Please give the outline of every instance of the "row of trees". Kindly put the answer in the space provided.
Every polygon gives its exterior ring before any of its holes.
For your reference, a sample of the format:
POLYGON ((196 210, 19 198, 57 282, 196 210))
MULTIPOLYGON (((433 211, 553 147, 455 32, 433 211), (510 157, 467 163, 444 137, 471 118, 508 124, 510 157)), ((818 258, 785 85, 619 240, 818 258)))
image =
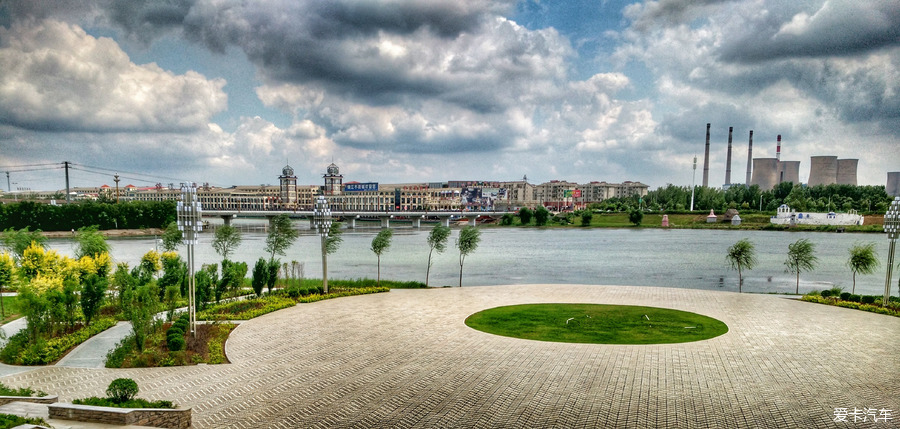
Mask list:
MULTIPOLYGON (((787 257, 784 263, 786 272, 796 275, 796 288, 795 293, 799 294, 799 281, 801 273, 811 271, 816 267, 818 259, 815 255, 815 245, 807 239, 800 239, 788 245, 787 257)), ((879 265, 874 243, 854 244, 848 251, 849 257, 846 263, 852 274, 853 284, 851 293, 855 293, 856 278, 857 274, 872 274, 879 265)), ((726 260, 732 268, 738 271, 739 277, 739 292, 742 292, 743 270, 750 270, 756 266, 758 262, 753 243, 747 239, 742 239, 727 249, 726 260)))
MULTIPOLYGON (((770 190, 762 191, 758 185, 748 186, 737 185, 726 189, 697 186, 694 189, 694 209, 701 211, 723 211, 729 208, 752 210, 775 211, 782 203, 800 211, 843 211, 856 210, 862 213, 882 213, 886 211, 891 201, 883 186, 821 185, 811 187, 785 182, 770 190)), ((642 208, 657 211, 684 211, 690 209, 691 188, 686 186, 669 185, 650 191, 645 197, 634 196, 622 198, 612 198, 590 205, 591 209, 622 212, 642 208)))
POLYGON ((47 231, 65 231, 78 229, 86 225, 95 225, 101 230, 122 229, 161 228, 176 220, 175 201, 150 202, 134 201, 115 204, 87 201, 69 204, 53 205, 31 201, 7 204, 0 204, 0 230, 29 228, 47 231))

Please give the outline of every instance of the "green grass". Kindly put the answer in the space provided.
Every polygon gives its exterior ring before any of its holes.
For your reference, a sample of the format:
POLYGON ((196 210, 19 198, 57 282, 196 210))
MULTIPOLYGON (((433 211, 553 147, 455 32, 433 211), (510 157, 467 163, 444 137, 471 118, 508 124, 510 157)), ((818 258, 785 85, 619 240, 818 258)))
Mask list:
POLYGON ((19 304, 18 296, 3 296, 2 299, 4 315, 0 321, 0 324, 6 323, 13 320, 17 319, 22 316, 20 311, 19 304))
POLYGON ((473 314, 465 320, 466 325, 481 331, 503 336, 541 341, 579 343, 614 344, 661 344, 690 342, 708 339, 727 333, 728 327, 722 322, 706 316, 683 311, 652 307, 593 304, 526 304, 492 308, 473 314))
POLYGON ((48 427, 49 426, 43 418, 34 418, 24 417, 8 414, 0 414, 0 429, 4 429, 11 428, 26 424, 48 427))

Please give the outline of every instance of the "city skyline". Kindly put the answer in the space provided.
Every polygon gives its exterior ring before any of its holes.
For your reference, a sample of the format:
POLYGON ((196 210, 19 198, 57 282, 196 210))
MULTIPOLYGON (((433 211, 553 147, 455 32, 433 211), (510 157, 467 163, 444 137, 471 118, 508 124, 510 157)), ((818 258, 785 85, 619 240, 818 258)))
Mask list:
MULTIPOLYGON (((334 161, 351 180, 396 183, 444 180, 552 181, 639 181, 655 188, 666 184, 691 185, 693 156, 703 157, 706 123, 711 123, 710 186, 724 185, 728 127, 734 127, 733 182, 742 182, 749 130, 754 130, 753 158, 775 157, 775 135, 783 136, 782 160, 801 160, 800 180, 808 180, 810 156, 828 155, 859 159, 859 185, 883 185, 888 171, 900 171, 900 5, 891 1, 853 2, 825 0, 808 2, 659 0, 632 4, 628 1, 333 1, 214 2, 207 0, 121 2, 112 0, 57 3, 17 0, 0 3, 0 155, 0 167, 71 163, 150 175, 159 182, 196 181, 221 186, 275 183, 281 166, 293 165, 300 183, 318 184, 326 166, 334 161)), ((39 168, 10 169, 13 188, 64 188, 63 172, 39 168)), ((112 182, 112 172, 80 171, 72 174, 73 186, 112 182)))

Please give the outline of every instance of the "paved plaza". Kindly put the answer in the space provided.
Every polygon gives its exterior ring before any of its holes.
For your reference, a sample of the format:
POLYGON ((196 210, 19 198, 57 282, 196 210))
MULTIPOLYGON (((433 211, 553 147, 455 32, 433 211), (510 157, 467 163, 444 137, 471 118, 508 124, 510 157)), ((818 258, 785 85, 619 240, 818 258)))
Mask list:
POLYGON ((1 378, 11 386, 29 386, 59 395, 61 401, 93 395, 102 396, 111 379, 130 376, 139 383, 142 398, 171 400, 193 408, 193 421, 196 428, 399 427, 574 427, 702 427, 707 428, 772 427, 899 427, 900 418, 900 318, 802 302, 777 296, 685 289, 583 285, 516 285, 418 290, 403 290, 303 304, 245 322, 234 331, 225 348, 231 364, 125 370, 45 367, 1 378), (468 328, 463 320, 472 313, 495 306, 539 302, 600 303, 656 306, 696 312, 719 319, 729 325, 729 333, 709 340, 684 344, 631 346, 549 343, 494 336, 468 328), (875 423, 861 411, 858 424, 835 423, 836 409, 856 409, 891 410, 892 421, 875 423))

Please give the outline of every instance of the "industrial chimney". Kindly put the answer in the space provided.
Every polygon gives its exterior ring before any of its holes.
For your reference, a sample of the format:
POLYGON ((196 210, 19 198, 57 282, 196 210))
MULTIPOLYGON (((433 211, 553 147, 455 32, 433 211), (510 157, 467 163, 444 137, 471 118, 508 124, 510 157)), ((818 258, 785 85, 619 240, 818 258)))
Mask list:
POLYGON ((777 141, 776 160, 779 161, 780 161, 781 149, 781 135, 777 135, 777 141))
POLYGON ((753 131, 754 130, 750 130, 749 135, 748 158, 747 165, 746 178, 746 182, 745 182, 748 187, 750 186, 751 178, 752 151, 753 131))
POLYGON ((708 187, 709 163, 710 137, 710 128, 711 124, 707 122, 706 133, 705 153, 704 162, 703 174, 702 187, 708 187))
POLYGON ((728 142, 727 153, 726 168, 725 185, 731 185, 731 171, 732 149, 732 135, 733 127, 729 127, 728 142))

